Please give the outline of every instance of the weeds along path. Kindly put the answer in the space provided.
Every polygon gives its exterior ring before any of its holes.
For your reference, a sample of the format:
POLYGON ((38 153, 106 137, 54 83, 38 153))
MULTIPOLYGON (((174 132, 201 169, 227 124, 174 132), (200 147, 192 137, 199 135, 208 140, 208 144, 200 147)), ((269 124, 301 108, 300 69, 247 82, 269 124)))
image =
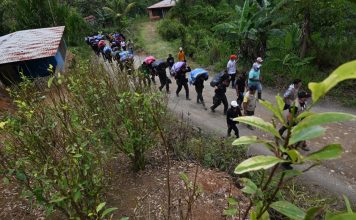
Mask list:
MULTIPOLYGON (((320 167, 311 171, 304 176, 306 181, 310 183, 325 187, 326 189, 334 191, 339 194, 343 193, 350 196, 356 204, 356 162, 353 161, 356 156, 356 122, 348 122, 344 123, 339 123, 328 125, 326 135, 308 142, 309 147, 312 152, 318 150, 327 144, 334 143, 341 143, 344 149, 344 153, 340 159, 329 161, 325 163, 320 167)), ((172 78, 172 84, 170 84, 171 95, 169 93, 169 108, 173 111, 192 121, 195 125, 213 132, 219 135, 225 136, 227 131, 226 123, 226 119, 222 112, 222 106, 217 107, 215 114, 209 111, 205 111, 201 105, 196 104, 196 94, 193 86, 190 86, 190 93, 191 101, 185 100, 184 89, 178 98, 175 94, 176 86, 175 80, 172 78)), ((148 54, 156 56, 157 59, 165 59, 168 53, 175 55, 177 51, 174 44, 161 39, 156 30, 157 22, 145 22, 140 25, 140 37, 148 54)), ((342 107, 334 103, 329 103, 325 101, 314 107, 314 112, 346 112, 356 114, 356 110, 342 107)), ((264 88, 262 97, 270 102, 275 103, 275 97, 278 93, 282 95, 284 91, 279 91, 269 88, 264 88)), ((213 88, 206 82, 203 94, 207 107, 212 106, 212 98, 214 94, 213 88)), ((272 115, 259 104, 256 110, 256 115, 270 122, 272 115)), ((248 129, 243 125, 239 125, 240 135, 254 135, 264 136, 266 135, 256 130, 252 131, 248 129)), ((269 154, 262 146, 252 146, 250 150, 250 154, 269 154)), ((228 101, 236 100, 236 94, 234 90, 229 88, 227 92, 228 101)), ((141 64, 145 56, 143 55, 136 55, 135 62, 136 67, 141 64)), ((199 65, 188 60, 189 63, 193 68, 199 65)))

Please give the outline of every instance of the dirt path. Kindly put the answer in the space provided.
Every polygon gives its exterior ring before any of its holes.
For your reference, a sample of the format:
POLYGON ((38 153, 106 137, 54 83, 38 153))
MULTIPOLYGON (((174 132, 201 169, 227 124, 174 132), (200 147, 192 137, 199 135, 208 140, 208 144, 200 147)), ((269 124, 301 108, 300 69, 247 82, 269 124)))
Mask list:
MULTIPOLYGON (((307 174, 308 181, 313 181, 322 185, 327 188, 332 188, 339 193, 344 193, 352 196, 356 203, 356 162, 353 161, 356 156, 356 122, 348 122, 346 123, 339 123, 328 125, 326 135, 308 142, 309 147, 314 152, 327 144, 334 143, 341 143, 344 149, 344 152, 341 158, 336 160, 324 162, 321 167, 307 174)), ((206 129, 222 136, 226 136, 226 120, 222 112, 223 107, 219 106, 214 114, 209 111, 205 111, 201 105, 196 104, 196 94, 193 86, 190 86, 190 90, 192 101, 185 100, 184 90, 179 98, 175 94, 176 86, 175 79, 172 79, 173 83, 170 85, 171 89, 171 94, 169 94, 169 108, 176 113, 182 114, 198 126, 206 129)), ((312 110, 316 112, 327 112, 331 111, 340 112, 346 112, 356 114, 356 110, 342 107, 334 103, 330 103, 327 101, 323 101, 312 110)), ((214 93, 213 89, 207 82, 203 94, 207 106, 211 106, 214 93)), ((275 95, 284 91, 276 91, 265 87, 263 93, 263 98, 275 104, 275 95)), ((258 104, 256 111, 256 115, 269 122, 272 116, 268 111, 258 104)), ((258 131, 252 131, 248 129, 243 125, 239 125, 240 135, 257 135, 261 137, 266 135, 258 131)), ((265 154, 270 153, 261 146, 251 146, 251 154, 265 154)), ((146 23, 149 36, 150 39, 155 39, 157 34, 152 27, 152 23, 146 23)), ((236 100, 236 95, 234 90, 229 88, 227 92, 228 101, 236 100)), ((144 56, 136 56, 135 60, 136 64, 142 63, 144 56)), ((176 54, 174 48, 172 48, 172 54, 176 54)), ((156 57, 160 59, 165 57, 156 57)))

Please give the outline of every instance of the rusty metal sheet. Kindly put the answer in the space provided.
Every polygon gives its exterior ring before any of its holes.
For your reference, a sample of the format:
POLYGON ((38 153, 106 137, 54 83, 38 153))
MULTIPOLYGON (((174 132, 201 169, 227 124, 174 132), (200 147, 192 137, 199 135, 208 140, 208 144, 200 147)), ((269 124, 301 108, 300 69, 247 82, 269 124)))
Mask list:
POLYGON ((175 6, 176 2, 173 0, 164 0, 162 1, 157 3, 153 5, 148 7, 147 9, 162 8, 172 7, 175 6))
POLYGON ((19 31, 6 35, 0 37, 0 64, 10 63, 29 60, 37 59, 47 57, 55 56, 62 38, 65 27, 63 26, 47 28, 25 30, 19 31))

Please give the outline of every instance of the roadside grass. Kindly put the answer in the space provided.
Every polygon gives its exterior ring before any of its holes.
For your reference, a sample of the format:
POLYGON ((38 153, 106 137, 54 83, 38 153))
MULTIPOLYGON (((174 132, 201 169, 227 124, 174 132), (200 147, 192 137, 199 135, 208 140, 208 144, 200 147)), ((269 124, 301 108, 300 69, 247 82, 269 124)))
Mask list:
MULTIPOLYGON (((157 30, 158 21, 149 21, 146 19, 140 19, 134 22, 133 21, 133 26, 131 31, 133 35, 135 40, 136 48, 141 49, 150 55, 152 55, 158 59, 166 60, 168 54, 172 54, 176 62, 177 58, 178 49, 180 46, 180 40, 170 41, 166 41, 157 33, 156 28, 157 30)), ((188 65, 193 69, 199 67, 199 65, 193 61, 187 58, 188 65)))

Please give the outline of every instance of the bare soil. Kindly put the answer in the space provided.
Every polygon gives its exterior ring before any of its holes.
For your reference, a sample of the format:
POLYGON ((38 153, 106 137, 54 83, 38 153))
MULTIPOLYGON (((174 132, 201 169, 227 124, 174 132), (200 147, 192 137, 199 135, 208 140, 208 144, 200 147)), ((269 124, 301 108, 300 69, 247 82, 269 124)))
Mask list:
MULTIPOLYGON (((116 212, 115 217, 121 217, 126 216, 132 219, 164 219, 167 214, 168 191, 167 186, 166 164, 163 157, 160 159, 155 158, 150 161, 145 170, 137 173, 130 172, 130 162, 120 159, 115 165, 116 169, 112 179, 113 183, 107 193, 110 206, 119 208, 118 212, 116 212)), ((235 186, 231 178, 228 174, 216 170, 206 169, 193 163, 178 161, 171 161, 170 177, 171 193, 171 201, 172 219, 179 219, 180 213, 186 214, 187 208, 187 204, 185 200, 188 195, 183 181, 180 177, 180 173, 185 173, 193 183, 196 169, 198 169, 196 184, 202 191, 197 198, 192 208, 192 213, 193 219, 210 220, 226 219, 223 215, 223 211, 227 206, 227 199, 230 195, 234 197, 243 204, 242 209, 248 204, 247 199, 243 196, 241 191, 235 186)))

